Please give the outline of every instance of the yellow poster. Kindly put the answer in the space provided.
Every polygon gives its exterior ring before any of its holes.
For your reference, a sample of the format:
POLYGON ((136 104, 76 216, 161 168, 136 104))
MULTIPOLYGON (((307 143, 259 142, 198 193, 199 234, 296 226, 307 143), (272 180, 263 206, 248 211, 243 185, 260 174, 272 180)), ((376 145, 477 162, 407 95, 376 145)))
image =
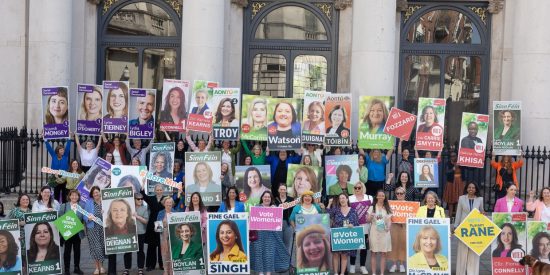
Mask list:
POLYGON ((455 236, 478 255, 481 255, 485 250, 501 232, 501 229, 487 217, 480 213, 478 209, 473 209, 460 225, 455 230, 455 236))

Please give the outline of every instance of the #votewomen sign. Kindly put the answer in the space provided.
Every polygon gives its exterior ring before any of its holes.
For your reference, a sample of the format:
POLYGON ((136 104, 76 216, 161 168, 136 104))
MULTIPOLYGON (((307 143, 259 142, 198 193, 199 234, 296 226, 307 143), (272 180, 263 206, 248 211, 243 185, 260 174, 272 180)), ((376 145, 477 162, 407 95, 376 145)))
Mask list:
POLYGON ((356 227, 331 228, 331 243, 332 251, 343 251, 350 250, 365 249, 365 240, 363 228, 361 225, 356 227))

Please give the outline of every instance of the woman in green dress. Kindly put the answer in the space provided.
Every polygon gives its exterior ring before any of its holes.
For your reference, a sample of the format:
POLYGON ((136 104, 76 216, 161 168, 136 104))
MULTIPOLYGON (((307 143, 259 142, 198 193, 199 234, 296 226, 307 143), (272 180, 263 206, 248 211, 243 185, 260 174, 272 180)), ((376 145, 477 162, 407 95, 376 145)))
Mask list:
POLYGON ((178 224, 175 230, 177 238, 172 242, 172 259, 192 260, 197 261, 202 257, 202 248, 201 239, 199 238, 195 240, 193 238, 195 235, 196 231, 195 227, 191 224, 187 223, 178 224))

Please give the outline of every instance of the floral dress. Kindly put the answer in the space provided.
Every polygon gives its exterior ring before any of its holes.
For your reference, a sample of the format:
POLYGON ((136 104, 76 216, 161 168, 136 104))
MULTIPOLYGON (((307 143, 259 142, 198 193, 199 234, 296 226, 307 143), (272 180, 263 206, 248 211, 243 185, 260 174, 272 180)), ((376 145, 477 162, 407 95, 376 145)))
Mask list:
MULTIPOLYGON (((87 230, 90 249, 90 255, 92 259, 102 262, 105 258, 104 243, 104 236, 103 227, 96 223, 95 222, 93 227, 87 230)), ((102 206, 94 201, 94 211, 93 215, 99 219, 103 220, 102 213, 102 206)))
MULTIPOLYGON (((333 207, 327 210, 330 215, 332 224, 332 228, 346 227, 350 224, 353 226, 359 226, 359 220, 355 210, 351 208, 347 215, 344 215, 341 210, 339 206, 335 208, 333 207)), ((356 256, 356 250, 350 250, 348 251, 337 251, 340 253, 344 253, 351 256, 356 256)))

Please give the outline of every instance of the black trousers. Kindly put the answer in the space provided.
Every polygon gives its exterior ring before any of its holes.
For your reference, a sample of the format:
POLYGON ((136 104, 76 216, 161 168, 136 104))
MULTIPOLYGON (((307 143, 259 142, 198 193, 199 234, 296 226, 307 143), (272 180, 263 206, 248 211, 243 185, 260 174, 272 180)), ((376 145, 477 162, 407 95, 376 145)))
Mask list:
POLYGON ((59 184, 54 187, 54 195, 55 199, 61 204, 62 203, 68 202, 67 201, 68 190, 66 188, 66 183, 62 184, 59 184))
POLYGON ((69 269, 70 268, 71 248, 73 251, 73 259, 75 268, 80 266, 81 244, 81 240, 78 234, 74 236, 65 241, 64 242, 64 255, 63 253, 64 265, 65 269, 69 269))
POLYGON ((113 255, 108 255, 108 274, 116 274, 117 269, 116 271, 117 262, 116 258, 117 254, 111 254, 113 255))
MULTIPOLYGON (((368 254, 369 248, 369 241, 368 234, 365 234, 365 249, 361 249, 360 252, 360 266, 366 266, 367 252, 368 254)), ((350 256, 350 264, 351 266, 355 266, 357 256, 350 256)))
POLYGON ((383 190, 384 185, 384 181, 374 181, 368 180, 366 184, 366 193, 374 198, 376 198, 377 191, 379 190, 383 190))
MULTIPOLYGON (((145 234, 139 234, 138 237, 138 247, 139 249, 137 253, 137 259, 138 267, 139 269, 143 269, 145 261, 144 244, 145 238, 145 234)), ((131 252, 129 253, 125 253, 124 256, 124 263, 125 269, 131 269, 132 263, 132 254, 131 252)))
POLYGON ((146 262, 146 266, 150 268, 154 269, 156 265, 157 260, 161 268, 163 265, 160 244, 160 237, 159 233, 155 232, 151 234, 147 234, 148 245, 147 249, 146 262))

